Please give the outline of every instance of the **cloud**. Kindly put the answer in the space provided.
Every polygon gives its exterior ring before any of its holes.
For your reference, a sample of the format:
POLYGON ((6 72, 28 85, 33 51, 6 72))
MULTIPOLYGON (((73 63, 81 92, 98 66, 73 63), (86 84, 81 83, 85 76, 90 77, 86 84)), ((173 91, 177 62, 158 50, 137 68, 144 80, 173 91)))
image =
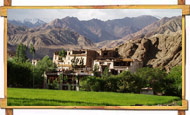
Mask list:
POLYGON ((16 20, 33 19, 38 18, 47 22, 48 22, 56 18, 63 18, 67 16, 77 17, 78 19, 83 20, 89 20, 94 18, 104 20, 104 21, 113 19, 117 19, 127 17, 136 17, 142 15, 150 15, 162 18, 163 17, 170 17, 175 16, 182 15, 182 10, 180 9, 8 9, 8 19, 13 20, 13 19, 16 20))

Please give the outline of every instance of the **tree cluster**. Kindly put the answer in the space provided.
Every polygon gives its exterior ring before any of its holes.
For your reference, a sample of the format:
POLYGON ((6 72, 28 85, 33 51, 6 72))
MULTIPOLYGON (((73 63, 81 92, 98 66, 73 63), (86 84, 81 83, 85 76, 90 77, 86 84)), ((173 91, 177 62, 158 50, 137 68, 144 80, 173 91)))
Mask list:
POLYGON ((140 93, 141 89, 146 87, 154 89, 153 90, 154 94, 159 94, 166 95, 177 96, 181 97, 182 91, 181 86, 182 88, 182 81, 181 83, 182 77, 182 67, 180 66, 176 66, 168 73, 165 72, 165 71, 158 68, 150 68, 146 67, 138 69, 135 73, 131 73, 130 71, 124 71, 121 73, 117 75, 111 75, 106 68, 101 77, 90 76, 85 78, 83 78, 80 82, 80 83, 81 90, 90 91, 104 91, 113 92, 132 93, 140 93))
MULTIPOLYGON (((38 61, 37 65, 32 65, 31 61, 27 58, 26 53, 27 49, 28 49, 25 45, 21 44, 20 43, 17 47, 16 52, 16 56, 11 58, 8 58, 7 63, 7 69, 8 83, 8 87, 12 87, 29 88, 41 88, 43 87, 43 83, 44 77, 43 78, 44 71, 50 71, 55 69, 55 66, 52 61, 48 56, 45 56, 42 60, 38 61)), ((33 53, 35 52, 35 50, 32 46, 30 52, 33 53)))

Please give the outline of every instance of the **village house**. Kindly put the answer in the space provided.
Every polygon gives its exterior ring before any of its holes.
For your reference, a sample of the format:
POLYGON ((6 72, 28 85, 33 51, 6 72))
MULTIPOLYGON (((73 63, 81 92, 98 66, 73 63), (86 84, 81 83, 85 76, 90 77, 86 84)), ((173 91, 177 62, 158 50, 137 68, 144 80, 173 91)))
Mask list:
POLYGON ((59 89, 70 90, 74 90, 79 91, 79 82, 81 78, 82 80, 82 78, 87 76, 91 76, 94 74, 91 72, 75 72, 71 70, 68 70, 64 71, 60 71, 46 72, 44 75, 44 88, 48 88, 51 89, 51 86, 48 86, 53 83, 53 81, 57 79, 60 84, 60 76, 62 76, 63 77, 61 87, 59 87, 59 89))
POLYGON ((82 66, 86 68, 91 68, 94 60, 98 55, 99 54, 95 51, 93 50, 89 50, 88 49, 84 50, 75 50, 67 51, 67 55, 64 57, 59 56, 59 53, 57 52, 54 53, 53 58, 53 64, 54 62, 57 66, 59 71, 60 70, 68 70, 72 69, 72 65, 73 63, 72 61, 74 58, 78 60, 77 65, 80 66, 81 64, 81 62, 83 62, 82 66))
MULTIPOLYGON (((136 70, 137 69, 142 67, 143 66, 142 62, 128 58, 121 58, 118 53, 117 49, 101 49, 97 51, 95 50, 84 49, 86 50, 80 49, 82 50, 75 50, 67 51, 66 56, 64 57, 59 55, 59 52, 55 52, 53 56, 53 61, 57 66, 57 70, 53 72, 47 72, 45 76, 46 76, 45 84, 49 83, 47 82, 53 83, 53 80, 58 79, 60 74, 68 77, 68 80, 64 80, 62 87, 59 89, 71 89, 70 87, 74 87, 72 89, 79 90, 79 83, 80 79, 86 76, 93 76, 93 71, 95 67, 95 65, 98 69, 97 73, 101 73, 100 74, 104 72, 105 68, 108 68, 109 72, 115 75, 119 74, 123 71, 128 71, 135 72, 136 70)), ((47 89, 47 86, 43 86, 46 87, 47 89)))
POLYGON ((115 75, 116 75, 122 72, 123 71, 128 71, 135 72, 136 70, 137 69, 142 67, 143 65, 143 63, 139 61, 128 58, 120 59, 121 58, 118 58, 114 59, 107 59, 99 60, 101 59, 94 60, 94 66, 98 67, 98 71, 102 73, 105 69, 106 68, 108 68, 109 72, 115 75))

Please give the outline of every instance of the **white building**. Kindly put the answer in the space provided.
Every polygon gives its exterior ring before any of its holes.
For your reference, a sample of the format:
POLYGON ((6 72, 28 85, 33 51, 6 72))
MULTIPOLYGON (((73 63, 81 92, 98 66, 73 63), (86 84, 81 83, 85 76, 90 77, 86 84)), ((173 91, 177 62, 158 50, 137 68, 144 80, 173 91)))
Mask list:
POLYGON ((101 72, 102 72, 105 70, 106 66, 112 74, 118 74, 122 72, 123 71, 128 71, 135 72, 137 69, 142 67, 143 65, 143 63, 139 61, 127 58, 123 59, 114 59, 98 60, 94 60, 94 64, 93 62, 94 67, 96 66, 98 67, 98 71, 101 72))
POLYGON ((63 57, 59 56, 58 52, 54 53, 53 59, 53 63, 55 63, 58 67, 59 70, 66 69, 64 70, 70 69, 72 68, 72 64, 73 64, 72 60, 74 60, 74 58, 79 61, 77 61, 77 66, 80 66, 81 64, 81 60, 82 62, 83 67, 88 67, 92 68, 93 61, 96 57, 97 56, 97 52, 93 50, 70 50, 72 51, 67 51, 67 53, 66 57, 63 57))

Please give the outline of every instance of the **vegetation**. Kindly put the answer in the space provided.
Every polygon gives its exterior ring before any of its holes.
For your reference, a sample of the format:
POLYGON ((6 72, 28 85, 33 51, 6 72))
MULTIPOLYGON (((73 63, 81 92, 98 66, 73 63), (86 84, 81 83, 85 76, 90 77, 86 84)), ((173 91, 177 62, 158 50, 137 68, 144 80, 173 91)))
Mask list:
POLYGON ((108 67, 106 67, 103 72, 102 75, 103 78, 106 78, 110 76, 110 75, 108 67))
POLYGON ((59 56, 64 57, 66 57, 67 53, 63 48, 60 52, 59 50, 59 56))
POLYGON ((30 89, 12 88, 8 88, 8 106, 123 106, 144 105, 149 105, 147 106, 156 105, 166 105, 173 102, 174 101, 180 100, 180 98, 179 97, 169 96, 160 96, 150 95, 122 93, 108 92, 90 92, 78 91, 80 92, 72 91, 57 90, 37 89, 30 89))
POLYGON ((34 60, 35 53, 35 49, 32 43, 30 46, 30 52, 32 55, 34 60))
MULTIPOLYGON (((177 66, 171 69, 170 73, 166 73, 165 71, 158 68, 150 68, 146 67, 138 69, 134 74, 128 71, 124 71, 117 75, 111 75, 108 69, 109 68, 105 68, 103 73, 99 76, 98 69, 99 69, 97 65, 95 65, 93 70, 94 76, 90 76, 83 78, 80 82, 78 77, 75 78, 77 83, 80 83, 80 90, 87 91, 104 91, 108 92, 131 93, 140 93, 141 89, 147 87, 153 89, 154 94, 158 94, 172 96, 177 96, 181 98, 182 92, 182 66, 177 66)), ((48 56, 46 56, 38 62, 36 66, 33 66, 26 56, 26 52, 28 48, 24 44, 19 44, 16 49, 16 56, 8 59, 7 64, 8 68, 8 87, 25 88, 43 88, 43 82, 44 78, 43 76, 45 71, 54 71, 56 67, 48 56)), ((61 89, 63 81, 68 81, 68 77, 61 75, 51 83, 48 80, 48 85, 53 89, 61 89)), ((80 65, 81 68, 84 63, 82 58, 79 59, 75 56, 72 60, 72 65, 75 69, 78 62, 80 65)), ((35 50, 31 44, 30 49, 30 53, 35 53, 35 50)), ((64 54, 64 50, 60 51, 64 54)), ((69 89, 71 88, 69 85, 69 89)))
POLYGON ((12 59, 12 60, 9 59, 7 63, 7 72, 8 76, 7 80, 8 78, 7 84, 8 82, 8 87, 23 87, 28 88, 32 87, 33 83, 33 81, 32 76, 33 78, 32 69, 32 64, 29 62, 28 61, 24 63, 16 62, 16 61, 12 59))
POLYGON ((27 60, 26 51, 27 49, 26 45, 20 44, 19 44, 16 49, 16 54, 15 59, 17 62, 21 62, 22 63, 26 61, 27 60))
POLYGON ((170 72, 167 76, 166 78, 167 80, 165 83, 167 87, 166 88, 166 95, 173 95, 177 96, 182 97, 182 66, 177 66, 173 68, 172 68, 170 72))
POLYGON ((31 60, 28 60, 26 55, 27 47, 24 45, 23 44, 19 44, 17 47, 16 52, 16 56, 12 58, 9 58, 7 62, 8 86, 9 87, 16 87, 25 88, 29 88, 33 87, 33 83, 35 83, 34 86, 36 88, 42 88, 43 84, 44 77, 43 79, 42 75, 44 74, 44 71, 50 71, 55 69, 55 66, 52 61, 48 56, 46 56, 41 60, 40 60, 36 66, 33 66, 30 61, 31 60))
POLYGON ((167 75, 167 73, 165 71, 158 68, 151 68, 146 67, 142 68, 138 70, 136 70, 138 71, 134 74, 138 76, 141 81, 139 85, 141 85, 143 87, 147 87, 151 88, 149 87, 153 88, 153 90, 155 94, 160 93, 164 93, 164 89, 167 87, 165 83, 164 85, 165 81, 165 79, 167 75))
POLYGON ((181 66, 177 66, 172 69, 170 73, 167 74, 165 71, 158 68, 150 68, 146 67, 138 69, 135 73, 132 73, 128 71, 124 71, 120 74, 116 75, 110 75, 110 74, 106 68, 101 77, 90 76, 82 79, 80 82, 81 90, 88 91, 105 91, 114 92, 133 93, 140 93, 141 89, 146 87, 154 89, 153 90, 154 94, 177 96, 181 97, 182 91, 181 86, 182 88, 181 82, 182 84, 182 75, 181 66))
MULTIPOLYGON (((35 53, 35 49, 32 43, 30 46, 30 53, 32 54, 33 58, 31 59, 34 59, 35 53)), ((34 87, 34 83, 35 85, 34 80, 34 74, 33 76, 33 89, 34 87)), ((34 64, 32 68, 33 72, 34 73, 34 64)))
POLYGON ((93 68, 93 72, 94 76, 98 77, 96 76, 100 75, 98 73, 99 68, 97 64, 95 64, 93 68))

